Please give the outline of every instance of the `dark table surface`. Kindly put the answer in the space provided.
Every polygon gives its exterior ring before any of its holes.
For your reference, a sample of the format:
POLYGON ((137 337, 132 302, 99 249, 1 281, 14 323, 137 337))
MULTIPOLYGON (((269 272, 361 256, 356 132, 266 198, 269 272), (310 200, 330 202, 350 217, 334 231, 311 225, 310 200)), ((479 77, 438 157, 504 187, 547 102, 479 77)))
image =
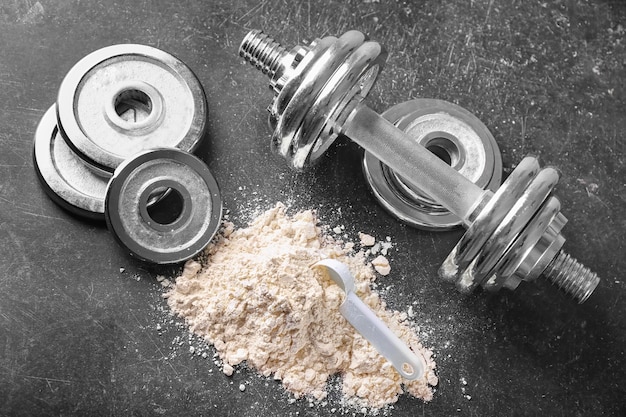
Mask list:
POLYGON ((231 378, 222 374, 212 358, 213 349, 190 335, 179 319, 170 316, 156 274, 174 276, 180 267, 154 267, 133 260, 118 247, 104 225, 82 221, 56 206, 45 194, 36 177, 31 157, 33 135, 39 119, 54 101, 63 76, 81 57, 102 46, 131 42, 151 45, 175 54, 195 71, 206 90, 210 111, 207 139, 197 153, 209 166, 222 188, 224 205, 237 225, 244 225, 253 210, 287 200, 293 208, 316 208, 325 225, 345 225, 352 240, 358 231, 393 237, 392 274, 386 278, 388 305, 401 311, 413 304, 422 339, 436 354, 440 383, 430 404, 404 396, 387 412, 393 415, 626 415, 626 243, 626 89, 626 6, 620 1, 401 1, 381 0, 318 3, 311 1, 145 1, 13 0, 0 4, 0 405, 0 415, 331 415, 337 403, 310 407, 306 399, 292 403, 280 384, 241 366, 231 378), (388 63, 368 101, 378 112, 410 98, 429 97, 452 101, 472 111, 491 129, 501 149, 506 176, 525 154, 539 155, 543 163, 558 166, 563 176, 556 191, 569 222, 565 229, 567 251, 599 273, 603 281, 583 306, 571 301, 544 280, 522 285, 517 291, 463 296, 437 278, 437 268, 462 234, 461 230, 443 233, 422 232, 396 222, 372 199, 360 171, 361 149, 342 137, 315 169, 297 175, 270 151, 265 109, 271 98, 266 78, 237 57, 237 48, 245 33, 260 27, 287 45, 358 28, 390 49, 388 63), (208 359, 188 352, 191 345, 208 353, 208 359))

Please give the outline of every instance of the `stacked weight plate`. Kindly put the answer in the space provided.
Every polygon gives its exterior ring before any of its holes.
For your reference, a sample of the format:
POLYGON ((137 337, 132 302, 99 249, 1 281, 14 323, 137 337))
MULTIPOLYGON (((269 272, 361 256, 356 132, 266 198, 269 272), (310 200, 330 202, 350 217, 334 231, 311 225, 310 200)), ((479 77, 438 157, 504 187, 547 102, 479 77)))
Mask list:
POLYGON ((57 101, 43 116, 36 131, 34 145, 34 165, 45 191, 60 206, 84 218, 106 221, 119 243, 140 259, 161 263, 179 262, 196 254, 210 241, 218 227, 221 216, 221 201, 217 183, 204 164, 191 154, 199 144, 205 132, 208 111, 205 94, 199 80, 184 63, 166 52, 145 45, 125 44, 106 47, 89 54, 72 67, 60 85, 57 101))
MULTIPOLYGON (((502 163, 500 151, 494 137, 485 125, 474 115, 465 109, 452 103, 441 100, 420 98, 398 104, 385 111, 382 115, 420 144, 449 164, 454 169, 480 187, 494 191, 500 186, 502 174, 502 163)), ((367 182, 373 194, 382 206, 395 217, 407 224, 422 229, 436 231, 447 230, 463 224, 461 219, 442 206, 419 188, 404 179, 372 154, 366 151, 363 157, 363 171, 367 182)))

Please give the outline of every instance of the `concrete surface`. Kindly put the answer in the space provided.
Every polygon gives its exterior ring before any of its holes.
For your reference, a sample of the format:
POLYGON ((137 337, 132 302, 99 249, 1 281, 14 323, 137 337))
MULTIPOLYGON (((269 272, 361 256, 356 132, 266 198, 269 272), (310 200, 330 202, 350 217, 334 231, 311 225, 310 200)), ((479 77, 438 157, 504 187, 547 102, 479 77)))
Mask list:
POLYGON ((87 53, 110 44, 131 42, 151 45, 175 54, 194 70, 206 89, 210 111, 208 138, 197 154, 206 161, 222 187, 224 204, 237 224, 245 224, 255 209, 269 208, 277 201, 287 201, 295 208, 317 208, 325 225, 345 225, 352 240, 358 231, 393 237, 392 274, 386 279, 388 305, 403 311, 412 304, 424 343, 435 351, 440 383, 430 404, 403 396, 387 413, 391 415, 549 415, 590 416, 626 414, 626 244, 626 94, 626 8, 621 1, 393 1, 389 0, 329 1, 151 1, 7 0, 0 7, 0 415, 238 415, 336 415, 342 412, 335 398, 311 408, 305 399, 292 404, 280 384, 240 366, 232 377, 225 377, 212 359, 212 348, 189 336, 181 321, 170 317, 155 275, 174 276, 179 267, 160 268, 133 261, 118 247, 103 225, 79 220, 56 206, 45 194, 36 177, 31 159, 33 134, 44 111, 55 101, 58 87, 67 71, 87 53), (387 215, 368 192, 360 170, 361 149, 341 138, 313 171, 296 175, 269 150, 266 108, 271 98, 265 77, 237 58, 237 47, 248 30, 260 27, 287 45, 352 29, 364 31, 390 49, 389 61, 368 101, 378 111, 411 98, 428 97, 450 100, 472 111, 491 129, 502 151, 505 176, 525 154, 539 155, 543 163, 558 166, 563 176, 556 192, 570 221, 565 230, 567 251, 600 274, 603 279, 591 299, 579 306, 542 280, 522 286, 514 293, 460 295, 435 276, 439 265, 463 232, 430 233, 407 228, 387 215), (190 345, 208 353, 208 359, 188 353, 190 345))

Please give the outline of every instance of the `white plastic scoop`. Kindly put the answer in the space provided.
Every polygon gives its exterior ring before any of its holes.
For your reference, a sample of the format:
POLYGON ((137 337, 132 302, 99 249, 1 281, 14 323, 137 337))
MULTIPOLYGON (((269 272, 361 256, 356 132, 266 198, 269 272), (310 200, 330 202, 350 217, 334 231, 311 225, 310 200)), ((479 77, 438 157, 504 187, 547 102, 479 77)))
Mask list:
POLYGON ((353 326, 359 333, 375 347, 378 352, 390 362, 403 378, 410 380, 418 379, 424 375, 425 362, 422 356, 415 353, 398 337, 384 323, 355 293, 354 279, 347 265, 334 259, 325 259, 313 264, 314 267, 324 266, 332 280, 344 290, 346 297, 340 308, 340 312, 353 326))

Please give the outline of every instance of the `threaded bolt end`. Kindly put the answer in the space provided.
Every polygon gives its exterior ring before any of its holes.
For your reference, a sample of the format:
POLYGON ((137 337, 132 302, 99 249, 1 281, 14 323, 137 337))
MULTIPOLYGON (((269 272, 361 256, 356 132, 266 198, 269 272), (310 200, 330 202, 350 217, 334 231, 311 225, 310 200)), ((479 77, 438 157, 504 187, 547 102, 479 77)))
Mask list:
POLYGON ((265 74, 272 78, 280 66, 281 61, 287 52, 282 46, 260 30, 252 30, 244 38, 239 48, 239 55, 249 62, 265 74))
POLYGON ((544 270, 543 275, 559 288, 577 300, 579 304, 583 303, 593 293, 599 282, 599 276, 583 265, 575 259, 561 250, 544 270))

